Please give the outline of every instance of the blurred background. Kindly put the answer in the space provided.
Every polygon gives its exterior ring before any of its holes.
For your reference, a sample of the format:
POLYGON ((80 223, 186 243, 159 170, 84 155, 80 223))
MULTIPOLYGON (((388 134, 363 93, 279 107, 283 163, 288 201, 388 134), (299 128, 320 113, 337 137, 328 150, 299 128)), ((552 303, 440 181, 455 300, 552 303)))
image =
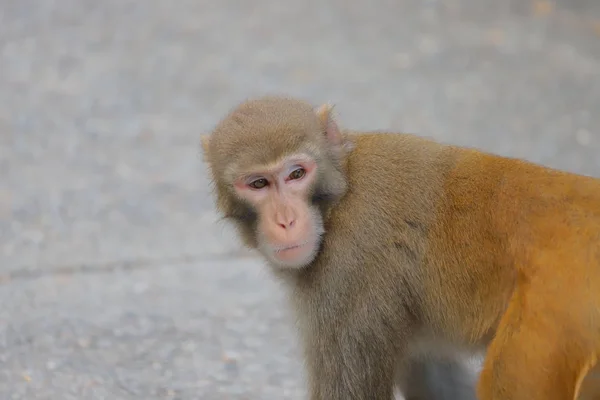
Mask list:
POLYGON ((255 256, 243 250, 228 226, 217 222, 199 146, 199 134, 209 132, 228 110, 247 98, 269 93, 296 95, 314 103, 333 102, 341 126, 358 129, 394 129, 517 157, 584 174, 600 176, 600 1, 594 0, 531 1, 527 0, 256 0, 252 1, 160 0, 0 0, 0 399, 304 399, 305 390, 296 337, 281 291, 255 256))

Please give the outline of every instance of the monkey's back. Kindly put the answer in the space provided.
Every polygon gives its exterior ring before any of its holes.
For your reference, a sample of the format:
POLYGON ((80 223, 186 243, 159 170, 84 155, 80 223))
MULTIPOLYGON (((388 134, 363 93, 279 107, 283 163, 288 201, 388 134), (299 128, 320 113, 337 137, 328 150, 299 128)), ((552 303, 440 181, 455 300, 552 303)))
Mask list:
POLYGON ((389 299, 397 296, 402 304, 408 303, 416 321, 433 332, 446 332, 450 341, 470 341, 480 338, 496 323, 496 319, 488 315, 498 315, 503 310, 513 278, 508 257, 499 255, 495 248, 501 247, 503 238, 496 234, 486 203, 493 202, 493 193, 482 190, 476 172, 464 177, 454 174, 463 155, 471 151, 444 145, 427 139, 405 134, 368 133, 351 136, 356 145, 347 162, 349 191, 332 213, 324 244, 326 248, 350 249, 345 251, 325 251, 330 257, 323 261, 328 265, 341 265, 339 275, 351 282, 354 276, 370 277, 359 285, 389 299), (496 278, 501 285, 493 294, 482 281, 496 278), (448 326, 446 322, 452 320, 460 323, 448 326), (359 273, 365 269, 371 269, 372 273, 359 273), (446 315, 441 315, 440 310, 445 310, 446 315), (455 190, 460 186, 461 194, 455 190))
MULTIPOLYGON (((563 323, 554 327, 556 336, 560 337, 578 325, 586 327, 577 334, 600 333, 600 281, 600 179, 557 170, 519 160, 512 160, 507 170, 502 199, 506 212, 502 223, 511 235, 510 247, 514 255, 521 261, 517 266, 520 281, 546 303, 547 313, 543 316, 563 323), (521 198, 518 206, 509 198, 521 198), (580 305, 573 309, 572 304, 580 305)), ((600 351, 600 336, 577 339, 594 342, 600 351)), ((534 302, 532 308, 537 307, 534 302)))
MULTIPOLYGON (((474 343, 487 340, 496 327, 514 290, 523 257, 555 257, 561 246, 589 246, 589 262, 579 264, 600 272, 600 185, 597 180, 553 170, 522 161, 497 156, 470 149, 449 146, 411 135, 379 133, 352 135, 356 145, 347 162, 349 190, 329 219, 331 234, 326 236, 324 245, 349 249, 342 252, 325 252, 339 258, 333 265, 342 265, 349 282, 357 269, 372 269, 377 273, 355 276, 369 276, 374 282, 365 281, 360 284, 366 290, 386 282, 384 290, 378 289, 378 296, 400 296, 402 302, 410 302, 418 320, 434 332, 445 332, 449 341, 474 343), (588 230, 585 235, 567 235, 566 230, 588 230), (559 240, 564 236, 580 242, 568 244, 559 240), (569 202, 569 195, 584 201, 569 202)), ((582 272, 572 276, 566 259, 563 274, 553 274, 557 286, 562 286, 575 276, 591 276, 582 272)), ((524 272, 543 277, 542 273, 531 270, 524 272)))

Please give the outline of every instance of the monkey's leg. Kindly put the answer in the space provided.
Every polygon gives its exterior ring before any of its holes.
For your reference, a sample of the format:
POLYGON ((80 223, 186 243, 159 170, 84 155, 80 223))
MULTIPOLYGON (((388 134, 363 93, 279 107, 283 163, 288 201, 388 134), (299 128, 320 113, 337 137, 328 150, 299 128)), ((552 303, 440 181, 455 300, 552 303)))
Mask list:
POLYGON ((393 400, 394 376, 393 366, 385 360, 389 355, 380 355, 381 361, 376 360, 374 356, 368 355, 357 349, 353 350, 348 349, 332 348, 331 351, 323 352, 309 367, 309 391, 311 400, 393 400))
POLYGON ((578 324, 568 317, 560 306, 544 304, 549 293, 529 291, 534 295, 530 295, 521 289, 517 289, 500 324, 495 337, 488 349, 477 387, 477 394, 480 400, 569 400, 574 398, 579 377, 586 368, 592 349, 583 346, 578 337, 578 324))
POLYGON ((475 389, 476 380, 474 374, 469 371, 464 363, 457 359, 451 358, 438 359, 420 358, 416 358, 408 364, 399 381, 400 390, 406 400, 476 400, 475 389))
POLYGON ((375 324, 364 323, 360 327, 354 326, 337 327, 333 326, 324 327, 320 334, 315 332, 309 335, 306 350, 306 355, 310 400, 393 400, 396 368, 397 364, 398 350, 394 343, 391 332, 386 332, 386 327, 375 324))

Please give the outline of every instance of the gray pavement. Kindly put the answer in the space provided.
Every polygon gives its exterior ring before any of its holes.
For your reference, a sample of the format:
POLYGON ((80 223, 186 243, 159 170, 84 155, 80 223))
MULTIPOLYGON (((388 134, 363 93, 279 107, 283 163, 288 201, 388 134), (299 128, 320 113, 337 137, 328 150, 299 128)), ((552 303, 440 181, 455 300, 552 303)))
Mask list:
POLYGON ((208 132, 227 110, 247 97, 268 93, 293 94, 317 103, 333 101, 341 124, 354 128, 401 130, 523 158, 580 173, 600 176, 600 2, 595 0, 531 1, 523 0, 410 0, 250 1, 0 0, 0 399, 302 399, 305 392, 295 333, 279 288, 255 257, 242 250, 229 227, 217 222, 198 145, 199 133, 208 132))

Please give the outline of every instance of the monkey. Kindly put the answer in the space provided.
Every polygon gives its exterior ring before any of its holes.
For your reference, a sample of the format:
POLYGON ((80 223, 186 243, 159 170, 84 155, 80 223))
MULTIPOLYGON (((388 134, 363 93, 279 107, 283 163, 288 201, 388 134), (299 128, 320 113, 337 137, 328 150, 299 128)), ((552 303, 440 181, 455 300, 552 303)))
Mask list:
POLYGON ((479 400, 558 400, 579 398, 585 376, 596 365, 600 339, 600 179, 559 170, 517 158, 505 157, 473 148, 446 144, 412 134, 386 131, 355 131, 340 127, 329 103, 316 107, 301 99, 287 96, 267 95, 242 101, 218 122, 210 134, 202 136, 202 150, 208 167, 217 211, 235 226, 244 245, 259 252, 274 277, 283 283, 295 316, 307 374, 308 395, 311 400, 392 399, 395 386, 410 397, 412 370, 428 386, 425 369, 410 361, 413 354, 440 354, 448 350, 472 354, 480 351, 486 356, 473 388, 479 400))

